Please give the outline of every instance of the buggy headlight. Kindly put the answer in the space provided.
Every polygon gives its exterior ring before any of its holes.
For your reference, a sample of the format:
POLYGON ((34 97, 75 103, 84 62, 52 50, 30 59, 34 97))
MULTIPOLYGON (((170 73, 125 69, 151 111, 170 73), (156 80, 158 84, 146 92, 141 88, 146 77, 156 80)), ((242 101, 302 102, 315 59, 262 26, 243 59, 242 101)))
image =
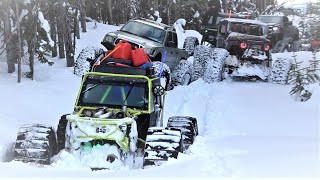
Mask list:
POLYGON ((126 132, 127 130, 127 126, 125 125, 120 125, 119 128, 122 132, 126 132))

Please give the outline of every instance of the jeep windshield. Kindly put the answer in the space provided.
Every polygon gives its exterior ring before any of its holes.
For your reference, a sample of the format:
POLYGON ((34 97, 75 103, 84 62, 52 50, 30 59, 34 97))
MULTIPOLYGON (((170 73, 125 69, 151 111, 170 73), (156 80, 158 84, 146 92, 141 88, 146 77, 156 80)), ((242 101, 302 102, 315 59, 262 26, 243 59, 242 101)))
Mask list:
POLYGON ((259 20, 265 23, 269 23, 282 24, 283 17, 281 16, 259 16, 258 19, 259 20))
POLYGON ((106 81, 91 80, 84 83, 81 94, 80 95, 78 104, 81 106, 104 106, 117 108, 118 107, 126 106, 130 108, 134 108, 146 110, 147 108, 148 100, 146 91, 147 87, 147 83, 139 83, 131 84, 117 83, 106 81))
POLYGON ((162 29, 146 24, 135 21, 130 21, 119 30, 123 32, 124 32, 138 36, 154 41, 161 44, 163 43, 165 38, 166 32, 164 29, 162 29))
POLYGON ((257 24, 245 23, 234 22, 230 22, 228 26, 229 33, 230 32, 234 32, 244 34, 258 36, 263 36, 263 30, 262 26, 261 26, 257 24))

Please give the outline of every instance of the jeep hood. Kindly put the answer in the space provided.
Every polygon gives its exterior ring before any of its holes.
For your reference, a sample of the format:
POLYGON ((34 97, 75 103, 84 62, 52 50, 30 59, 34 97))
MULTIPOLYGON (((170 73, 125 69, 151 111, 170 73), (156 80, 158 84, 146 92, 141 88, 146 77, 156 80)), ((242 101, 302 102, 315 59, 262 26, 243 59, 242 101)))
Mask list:
POLYGON ((116 31, 118 32, 111 32, 107 34, 114 37, 116 37, 114 38, 125 40, 132 43, 140 45, 143 47, 156 47, 163 46, 163 45, 154 41, 138 36, 124 32, 120 31, 116 31))
POLYGON ((244 34, 238 33, 232 33, 228 36, 227 40, 240 41, 255 41, 270 42, 270 41, 263 36, 257 36, 244 34))
POLYGON ((272 26, 272 27, 282 25, 279 23, 274 23, 270 22, 272 23, 266 23, 269 27, 272 26))

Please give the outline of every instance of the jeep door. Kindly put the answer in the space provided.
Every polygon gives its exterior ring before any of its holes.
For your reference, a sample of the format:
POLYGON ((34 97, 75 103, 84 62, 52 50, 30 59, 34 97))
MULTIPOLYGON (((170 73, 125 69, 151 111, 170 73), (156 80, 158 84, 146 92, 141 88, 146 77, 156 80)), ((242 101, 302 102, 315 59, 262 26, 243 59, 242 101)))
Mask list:
POLYGON ((173 70, 176 65, 177 65, 181 58, 180 56, 181 56, 179 52, 178 45, 178 41, 176 32, 168 31, 165 44, 165 50, 167 51, 165 63, 169 66, 171 71, 173 70))

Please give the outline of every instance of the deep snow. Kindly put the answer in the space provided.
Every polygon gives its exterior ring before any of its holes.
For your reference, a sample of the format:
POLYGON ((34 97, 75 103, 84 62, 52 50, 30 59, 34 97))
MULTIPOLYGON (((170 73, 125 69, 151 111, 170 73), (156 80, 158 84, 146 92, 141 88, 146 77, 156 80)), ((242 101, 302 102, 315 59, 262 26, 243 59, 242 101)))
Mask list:
MULTIPOLYGON (((50 166, 44 168, 17 162, 6 162, 11 160, 11 149, 20 125, 31 123, 43 123, 56 127, 58 120, 62 114, 71 113, 81 79, 73 74, 73 69, 65 67, 65 60, 53 59, 55 63, 52 67, 44 64, 36 64, 35 80, 23 79, 21 84, 16 84, 16 74, 6 74, 6 62, 0 62, 0 98, 1 102, 0 125, 0 177, 136 177, 223 177, 320 177, 319 139, 320 97, 320 90, 316 91, 313 98, 305 103, 293 101, 289 96, 290 86, 278 85, 259 82, 236 82, 228 79, 220 83, 206 84, 201 79, 186 87, 180 86, 168 92, 164 119, 174 115, 189 115, 197 118, 199 126, 199 135, 187 154, 181 154, 178 160, 171 160, 159 167, 151 167, 147 169, 129 170, 125 168, 93 172, 88 168, 80 166, 75 158, 64 151, 53 159, 54 163, 50 166)), ((118 27, 97 24, 97 30, 89 23, 88 32, 82 35, 81 40, 77 42, 76 55, 80 52, 82 48, 88 45, 99 46, 100 42, 107 31, 118 29, 118 27)), ((310 53, 301 51, 301 60, 306 61, 310 53)), ((274 56, 290 56, 290 54, 278 54, 274 56)))

